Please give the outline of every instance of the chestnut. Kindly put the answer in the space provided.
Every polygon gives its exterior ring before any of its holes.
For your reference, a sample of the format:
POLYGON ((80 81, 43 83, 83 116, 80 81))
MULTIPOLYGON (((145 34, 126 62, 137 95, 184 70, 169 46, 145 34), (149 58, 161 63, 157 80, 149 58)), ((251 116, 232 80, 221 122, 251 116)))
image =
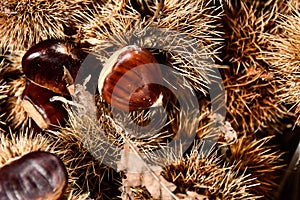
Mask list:
POLYGON ((133 45, 122 48, 113 54, 104 65, 102 70, 100 73, 98 81, 98 89, 100 94, 106 102, 119 109, 127 111, 135 111, 148 108, 152 106, 161 105, 162 99, 161 87, 162 79, 162 73, 160 69, 159 64, 153 54, 146 49, 133 45))
POLYGON ((57 101, 51 102, 50 100, 53 96, 57 96, 59 95, 47 89, 33 83, 29 83, 26 87, 23 93, 22 104, 23 108, 27 113, 35 122, 41 129, 44 129, 53 127, 56 125, 63 125, 68 115, 68 114, 64 107, 62 102, 57 101))
POLYGON ((27 78, 33 82, 54 92, 64 95, 68 95, 72 94, 72 86, 77 74, 79 68, 83 60, 87 54, 78 48, 74 48, 72 44, 68 42, 64 41, 56 40, 45 40, 31 47, 25 54, 22 59, 22 67, 23 71, 27 78))
POLYGON ((64 192, 66 188, 68 180, 68 175, 65 166, 61 160, 53 154, 46 152, 40 151, 36 151, 27 154, 13 161, 8 164, 3 166, 0 170, 0 200, 38 200, 42 199, 49 200, 55 200, 60 198, 64 192))

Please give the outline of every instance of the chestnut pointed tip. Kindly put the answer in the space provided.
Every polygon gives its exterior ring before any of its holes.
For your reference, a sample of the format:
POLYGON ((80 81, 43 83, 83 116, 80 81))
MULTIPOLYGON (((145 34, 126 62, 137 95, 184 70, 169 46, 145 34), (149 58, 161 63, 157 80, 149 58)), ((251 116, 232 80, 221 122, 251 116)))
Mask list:
POLYGON ((67 88, 71 96, 74 96, 75 94, 75 88, 74 84, 67 86, 67 88))
POLYGON ((161 92, 158 98, 150 107, 155 108, 155 107, 159 107, 163 106, 163 95, 161 92))

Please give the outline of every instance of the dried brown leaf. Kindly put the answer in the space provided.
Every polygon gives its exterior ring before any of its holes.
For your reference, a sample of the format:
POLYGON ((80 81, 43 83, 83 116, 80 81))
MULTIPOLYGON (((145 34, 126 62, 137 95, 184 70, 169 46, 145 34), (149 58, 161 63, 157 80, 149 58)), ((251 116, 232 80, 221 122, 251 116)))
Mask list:
POLYGON ((174 199, 174 195, 171 194, 177 187, 172 183, 168 182, 165 178, 160 175, 163 170, 161 166, 153 166, 146 163, 141 156, 136 153, 136 151, 133 151, 128 142, 124 144, 124 148, 121 152, 121 159, 118 164, 118 170, 125 171, 126 178, 123 181, 123 185, 126 195, 123 195, 123 199, 126 199, 129 195, 130 199, 135 199, 131 191, 131 188, 141 186, 146 188, 153 198, 158 199, 166 200, 170 200, 174 199))

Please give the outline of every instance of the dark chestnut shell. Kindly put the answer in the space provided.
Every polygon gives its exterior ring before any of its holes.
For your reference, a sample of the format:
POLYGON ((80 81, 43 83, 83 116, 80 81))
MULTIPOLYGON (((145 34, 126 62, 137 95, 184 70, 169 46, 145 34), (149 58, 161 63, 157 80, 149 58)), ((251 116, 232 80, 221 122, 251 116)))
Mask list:
POLYGON ((39 43, 29 49, 25 54, 22 59, 22 67, 23 71, 27 78, 39 85, 60 94, 65 95, 71 95, 67 87, 72 84, 76 77, 79 68, 82 62, 86 55, 82 50, 73 48, 72 44, 64 41, 54 40, 47 40, 39 43))
POLYGON ((55 96, 59 96, 59 95, 45 88, 43 88, 38 85, 31 83, 29 83, 26 87, 23 93, 23 97, 22 104, 25 110, 28 114, 35 122, 39 127, 43 129, 50 128, 56 125, 63 125, 68 115, 67 112, 63 106, 62 102, 58 101, 50 101, 51 98, 55 96))
POLYGON ((38 200, 42 199, 49 200, 55 200, 60 198, 64 191, 67 185, 68 179, 67 171, 62 161, 52 154, 47 152, 38 151, 27 154, 18 159, 11 162, 0 169, 0 200, 38 200))
POLYGON ((162 73, 158 63, 153 54, 149 51, 145 49, 132 45, 124 48, 115 53, 106 63, 100 74, 98 82, 98 88, 102 96, 106 102, 119 109, 129 111, 134 111, 149 108, 160 101, 161 93, 160 86, 162 82, 162 73))

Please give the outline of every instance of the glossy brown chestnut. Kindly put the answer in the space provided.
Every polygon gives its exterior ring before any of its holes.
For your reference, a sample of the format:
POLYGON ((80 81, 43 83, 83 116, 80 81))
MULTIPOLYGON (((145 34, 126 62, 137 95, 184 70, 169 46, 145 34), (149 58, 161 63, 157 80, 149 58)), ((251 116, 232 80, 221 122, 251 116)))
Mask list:
POLYGON ((106 102, 119 109, 128 111, 132 111, 144 109, 157 105, 161 105, 162 97, 160 86, 162 82, 162 73, 157 61, 151 52, 147 50, 134 45, 128 46, 114 53, 105 64, 100 74, 98 81, 98 88, 100 93, 106 102))
POLYGON ((43 88, 38 85, 31 83, 29 83, 24 90, 23 95, 22 105, 25 110, 28 114, 35 122, 41 129, 51 128, 54 125, 63 125, 67 117, 67 112, 63 106, 62 102, 56 101, 49 101, 54 96, 59 96, 59 95, 45 88, 43 88))
POLYGON ((25 155, 18 159, 11 162, 0 169, 0 199, 3 200, 56 200, 60 198, 64 191, 67 185, 68 179, 67 171, 62 161, 54 155, 47 152, 38 151, 36 152, 32 152, 25 155))
POLYGON ((86 55, 82 50, 73 48, 72 44, 64 41, 54 40, 47 40, 39 43, 29 49, 25 54, 22 59, 22 67, 23 71, 27 78, 39 85, 60 94, 65 95, 70 95, 70 88, 72 88, 72 85, 82 62, 86 55))

